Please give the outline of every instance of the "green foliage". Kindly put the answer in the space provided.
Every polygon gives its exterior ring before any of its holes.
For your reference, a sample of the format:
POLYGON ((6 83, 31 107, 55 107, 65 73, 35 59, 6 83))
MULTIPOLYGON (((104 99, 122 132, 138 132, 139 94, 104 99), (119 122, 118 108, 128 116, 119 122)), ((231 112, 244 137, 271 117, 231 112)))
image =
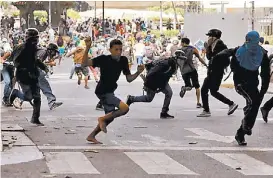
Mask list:
POLYGON ((79 13, 76 11, 72 9, 68 9, 67 12, 67 16, 73 19, 79 19, 80 17, 79 13))
POLYGON ((11 2, 5 1, 0 1, 0 6, 1 6, 5 9, 7 9, 11 2))
MULTIPOLYGON (((178 35, 179 34, 179 30, 163 30, 163 34, 167 37, 173 37, 178 35)), ((151 33, 155 35, 157 36, 155 37, 159 37, 160 35, 160 30, 151 30, 151 33)))
POLYGON ((20 13, 20 11, 18 10, 14 11, 13 11, 11 15, 16 18, 17 17, 19 17, 20 13))
POLYGON ((39 19, 43 18, 47 18, 47 16, 48 16, 46 11, 35 11, 33 12, 34 16, 34 17, 38 17, 39 19))

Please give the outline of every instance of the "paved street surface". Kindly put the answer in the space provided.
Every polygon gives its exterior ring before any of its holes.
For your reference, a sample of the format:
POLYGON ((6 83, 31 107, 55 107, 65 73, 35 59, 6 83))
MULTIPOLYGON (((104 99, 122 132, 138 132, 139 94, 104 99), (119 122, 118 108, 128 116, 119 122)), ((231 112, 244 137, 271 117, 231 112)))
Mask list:
MULTIPOLYGON (((242 118, 245 101, 233 89, 221 88, 220 91, 240 105, 238 109, 232 116, 227 116, 228 107, 210 96, 210 102, 212 117, 208 118, 199 118, 195 117, 203 110, 196 108, 196 102, 195 91, 188 92, 182 100, 179 96, 179 91, 182 82, 170 81, 173 89, 173 97, 169 113, 175 115, 175 119, 163 120, 159 117, 164 98, 164 94, 157 94, 152 103, 138 103, 131 105, 129 113, 125 116, 117 119, 109 126, 107 134, 100 133, 97 138, 104 145, 93 145, 85 141, 87 136, 97 124, 97 118, 105 113, 95 110, 98 100, 94 93, 96 83, 91 79, 89 90, 84 89, 83 85, 77 86, 76 76, 73 80, 68 79, 71 64, 71 60, 67 60, 60 66, 56 66, 55 71, 50 80, 54 93, 59 101, 65 102, 62 106, 50 112, 45 96, 43 96, 41 115, 41 121, 46 125, 42 127, 35 127, 27 121, 31 117, 32 108, 28 103, 24 103, 23 110, 1 107, 2 122, 2 136, 15 140, 13 144, 2 152, 1 173, 3 178, 37 178, 50 177, 63 178, 67 176, 74 178, 199 178, 239 178, 243 177, 252 178, 273 178, 273 113, 270 113, 269 123, 265 124, 262 120, 260 112, 251 137, 247 137, 248 147, 239 147, 233 140, 242 118), (10 128, 15 126, 19 128, 10 128)), ((142 95, 142 83, 140 79, 129 84, 121 77, 116 95, 125 101, 127 94, 142 95)), ((267 94, 265 100, 269 99, 271 95, 267 94)), ((201 75, 199 80, 203 80, 201 75)))

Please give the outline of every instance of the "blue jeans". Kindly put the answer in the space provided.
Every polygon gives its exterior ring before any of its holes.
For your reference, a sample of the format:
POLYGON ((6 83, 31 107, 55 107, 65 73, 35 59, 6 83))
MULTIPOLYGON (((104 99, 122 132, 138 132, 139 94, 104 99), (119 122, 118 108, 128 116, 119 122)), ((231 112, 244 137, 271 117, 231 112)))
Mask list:
POLYGON ((3 66, 2 73, 3 79, 5 84, 4 89, 4 91, 3 100, 6 101, 8 100, 12 87, 11 89, 11 77, 7 67, 5 66, 3 66))
POLYGON ((143 56, 136 56, 137 62, 138 66, 139 65, 143 64, 143 56))
POLYGON ((46 73, 40 69, 39 68, 39 72, 40 74, 38 79, 39 83, 39 86, 44 95, 47 97, 49 107, 56 101, 56 97, 55 96, 52 92, 52 90, 48 81, 45 76, 46 76, 46 73))

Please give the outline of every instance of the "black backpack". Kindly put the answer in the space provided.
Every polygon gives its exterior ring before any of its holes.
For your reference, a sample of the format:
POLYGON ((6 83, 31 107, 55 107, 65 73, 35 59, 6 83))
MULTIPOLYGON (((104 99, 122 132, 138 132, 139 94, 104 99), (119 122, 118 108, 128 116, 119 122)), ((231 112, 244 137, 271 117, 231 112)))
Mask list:
POLYGON ((144 86, 154 91, 157 91, 163 89, 169 81, 169 80, 173 73, 173 67, 169 65, 169 64, 168 60, 156 60, 152 62, 148 64, 147 63, 146 69, 148 69, 145 82, 144 81, 144 86))

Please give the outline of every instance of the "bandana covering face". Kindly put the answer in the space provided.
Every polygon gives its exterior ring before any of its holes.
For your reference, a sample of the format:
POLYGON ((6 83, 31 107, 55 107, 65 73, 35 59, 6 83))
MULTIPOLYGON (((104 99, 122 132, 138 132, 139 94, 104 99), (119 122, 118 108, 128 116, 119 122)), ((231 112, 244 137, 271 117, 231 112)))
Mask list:
POLYGON ((241 67, 242 67, 248 70, 255 71, 260 67, 263 57, 263 53, 262 48, 259 44, 259 40, 260 38, 259 33, 255 31, 250 31, 246 36, 246 40, 245 44, 240 47, 239 48, 236 53, 235 55, 241 67))

